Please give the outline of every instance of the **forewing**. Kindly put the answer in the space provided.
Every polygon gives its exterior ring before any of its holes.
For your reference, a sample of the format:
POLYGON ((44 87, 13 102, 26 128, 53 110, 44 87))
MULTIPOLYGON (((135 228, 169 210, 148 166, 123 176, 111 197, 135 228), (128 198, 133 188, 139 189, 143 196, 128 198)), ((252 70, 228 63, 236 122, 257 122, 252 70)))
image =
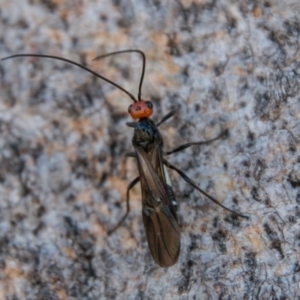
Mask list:
POLYGON ((168 267, 173 265, 177 262, 180 251, 180 229, 177 221, 167 206, 162 203, 157 207, 155 209, 145 206, 143 208, 143 220, 146 231, 147 240, 149 245, 150 251, 156 263, 162 267, 168 267))
MULTIPOLYGON (((143 207, 142 211, 144 224, 148 243, 151 253, 156 263, 163 267, 169 267, 176 263, 180 250, 180 229, 177 221, 176 204, 174 195, 170 186, 160 179, 149 158, 148 154, 141 148, 136 148, 138 162, 140 174, 140 178, 142 189, 143 201, 143 207)), ((160 165, 163 168, 163 164, 156 164, 156 167, 160 165)), ((152 161, 156 158, 152 156, 152 161)), ((161 173, 165 171, 162 168, 161 173)))

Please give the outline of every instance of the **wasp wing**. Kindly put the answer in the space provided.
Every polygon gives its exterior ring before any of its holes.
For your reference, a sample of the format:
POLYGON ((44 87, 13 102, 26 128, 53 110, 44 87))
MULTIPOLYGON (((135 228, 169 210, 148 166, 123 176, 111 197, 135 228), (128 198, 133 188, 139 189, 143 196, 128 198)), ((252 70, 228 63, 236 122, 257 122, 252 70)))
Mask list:
POLYGON ((160 150, 159 146, 154 146, 154 149, 148 154, 140 147, 136 147, 136 151, 140 176, 140 179, 142 191, 142 201, 143 207, 142 209, 143 221, 150 251, 156 263, 162 267, 168 267, 174 265, 178 258, 180 250, 180 230, 177 217, 177 204, 172 189, 168 180, 168 175, 163 163, 161 150, 160 150))

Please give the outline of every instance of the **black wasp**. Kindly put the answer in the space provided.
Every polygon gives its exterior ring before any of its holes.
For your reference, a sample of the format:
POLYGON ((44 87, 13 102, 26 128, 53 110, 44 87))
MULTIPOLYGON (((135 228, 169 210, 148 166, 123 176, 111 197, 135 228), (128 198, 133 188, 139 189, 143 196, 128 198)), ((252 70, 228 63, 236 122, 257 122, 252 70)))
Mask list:
POLYGON ((181 151, 193 145, 202 145, 213 141, 219 138, 223 133, 216 138, 206 141, 192 142, 184 144, 169 152, 163 152, 163 140, 158 128, 163 123, 174 115, 176 111, 171 111, 166 115, 156 124, 149 118, 153 112, 153 104, 149 101, 142 100, 141 93, 146 63, 145 54, 139 50, 129 49, 110 53, 96 57, 94 60, 122 53, 134 52, 140 54, 143 60, 142 72, 139 84, 139 90, 137 99, 130 93, 116 83, 78 63, 67 59, 55 56, 34 54, 18 54, 1 59, 4 60, 17 57, 40 57, 61 60, 73 64, 87 71, 118 88, 124 92, 132 99, 133 103, 129 106, 128 111, 132 118, 139 121, 126 123, 128 126, 134 128, 132 143, 136 152, 126 154, 128 156, 135 157, 138 164, 139 175, 128 185, 126 197, 126 213, 120 221, 109 233, 117 229, 123 222, 126 218, 130 210, 129 201, 129 192, 139 181, 141 185, 142 195, 142 215, 148 243, 152 257, 159 266, 164 267, 169 267, 173 265, 177 262, 180 251, 180 227, 178 223, 177 209, 178 205, 172 190, 170 179, 166 167, 175 170, 188 183, 215 203, 232 213, 238 216, 248 218, 225 207, 214 198, 197 186, 195 182, 179 169, 167 161, 163 156, 181 151))

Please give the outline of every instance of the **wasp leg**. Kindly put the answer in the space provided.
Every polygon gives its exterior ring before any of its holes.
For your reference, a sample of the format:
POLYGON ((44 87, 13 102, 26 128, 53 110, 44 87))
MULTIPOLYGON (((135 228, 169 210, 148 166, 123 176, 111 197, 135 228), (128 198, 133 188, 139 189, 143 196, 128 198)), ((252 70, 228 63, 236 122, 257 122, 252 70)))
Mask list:
POLYGON ((171 151, 165 152, 164 155, 169 155, 173 153, 178 152, 190 147, 190 146, 197 145, 201 145, 210 143, 214 141, 227 134, 227 130, 226 130, 221 133, 221 134, 214 138, 206 141, 192 142, 186 143, 179 146, 171 151))
POLYGON ((126 122, 126 125, 129 127, 135 128, 137 126, 137 122, 126 122))
POLYGON ((176 112, 176 110, 173 110, 171 111, 161 119, 162 120, 157 123, 156 124, 157 128, 158 127, 163 123, 173 116, 176 112))
POLYGON ((126 199, 126 212, 124 216, 122 218, 117 224, 115 227, 108 231, 108 235, 110 235, 112 233, 124 222, 130 211, 129 196, 129 192, 139 181, 140 180, 139 177, 137 177, 131 182, 130 183, 127 188, 126 199))
POLYGON ((125 157, 135 157, 136 158, 137 157, 135 152, 129 152, 125 154, 125 157))
POLYGON ((195 182, 191 179, 182 171, 173 165, 168 162, 168 161, 164 159, 164 164, 171 169, 175 170, 183 179, 191 185, 197 190, 208 198, 216 204, 220 206, 226 210, 234 214, 234 215, 248 219, 249 219, 249 217, 236 212, 224 206, 217 200, 211 196, 203 190, 197 186, 195 182))

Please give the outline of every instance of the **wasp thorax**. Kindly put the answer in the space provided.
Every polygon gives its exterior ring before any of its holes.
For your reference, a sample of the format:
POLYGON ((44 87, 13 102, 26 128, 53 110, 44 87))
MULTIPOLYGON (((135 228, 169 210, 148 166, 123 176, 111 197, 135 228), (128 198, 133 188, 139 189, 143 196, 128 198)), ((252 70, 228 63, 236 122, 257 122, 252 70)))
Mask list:
POLYGON ((151 116, 153 112, 153 106, 152 102, 148 101, 141 100, 135 102, 129 106, 128 111, 132 118, 135 119, 147 118, 151 116))
POLYGON ((158 146, 163 147, 163 143, 162 138, 154 122, 149 118, 143 118, 137 122, 135 127, 133 139, 133 143, 134 147, 142 147, 146 152, 150 151, 153 147, 155 144, 155 146, 160 145, 158 146))

